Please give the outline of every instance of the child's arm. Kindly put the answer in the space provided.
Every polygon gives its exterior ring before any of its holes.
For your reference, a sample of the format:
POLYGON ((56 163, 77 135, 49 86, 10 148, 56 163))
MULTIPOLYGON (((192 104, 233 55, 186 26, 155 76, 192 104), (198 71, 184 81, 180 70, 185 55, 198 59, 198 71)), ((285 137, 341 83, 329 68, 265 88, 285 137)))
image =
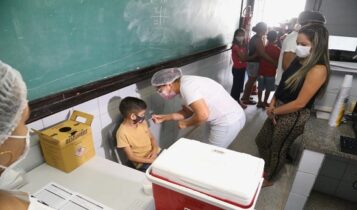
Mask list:
POLYGON ((147 157, 147 158, 151 158, 156 159, 158 152, 158 148, 159 148, 156 140, 151 131, 149 129, 149 134, 151 142, 152 148, 152 149, 148 156, 147 157))
POLYGON ((257 52, 259 55, 261 57, 267 60, 274 65, 277 66, 277 62, 270 57, 265 51, 265 47, 263 41, 259 39, 257 40, 257 44, 256 46, 257 52))
POLYGON ((237 51, 237 56, 239 60, 243 62, 247 61, 247 54, 239 51, 237 51))
POLYGON ((239 50, 238 51, 238 46, 236 45, 235 44, 232 48, 232 53, 233 51, 232 56, 235 55, 237 55, 237 57, 240 61, 245 62, 247 58, 247 54, 239 50))
POLYGON ((124 147, 122 148, 124 151, 128 159, 129 160, 133 162, 142 163, 152 163, 154 159, 152 158, 145 158, 136 156, 132 151, 129 145, 128 147, 124 147))

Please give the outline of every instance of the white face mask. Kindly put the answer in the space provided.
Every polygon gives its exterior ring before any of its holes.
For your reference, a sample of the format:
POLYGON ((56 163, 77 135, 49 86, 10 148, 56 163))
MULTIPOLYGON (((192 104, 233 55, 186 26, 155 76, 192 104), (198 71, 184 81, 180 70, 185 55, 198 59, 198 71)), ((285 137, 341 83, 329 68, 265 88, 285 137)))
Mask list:
POLYGON ((297 56, 301 58, 305 58, 309 56, 310 54, 311 46, 305 46, 297 45, 296 50, 296 52, 295 52, 297 56))
POLYGON ((177 93, 172 90, 168 91, 169 90, 160 89, 162 90, 157 90, 157 91, 161 97, 167 100, 170 100, 174 98, 177 94, 177 93))
POLYGON ((30 140, 29 129, 26 136, 10 136, 11 138, 20 139, 25 139, 26 143, 24 151, 22 155, 14 162, 10 165, 8 166, 4 166, 0 165, 0 168, 4 169, 1 175, 0 176, 0 189, 10 190, 20 186, 21 185, 23 185, 25 181, 22 173, 15 170, 14 171, 14 167, 20 163, 27 155, 29 151, 30 145, 30 140))
POLYGON ((244 38, 246 37, 242 36, 239 36, 235 37, 238 42, 240 42, 244 41, 244 38))

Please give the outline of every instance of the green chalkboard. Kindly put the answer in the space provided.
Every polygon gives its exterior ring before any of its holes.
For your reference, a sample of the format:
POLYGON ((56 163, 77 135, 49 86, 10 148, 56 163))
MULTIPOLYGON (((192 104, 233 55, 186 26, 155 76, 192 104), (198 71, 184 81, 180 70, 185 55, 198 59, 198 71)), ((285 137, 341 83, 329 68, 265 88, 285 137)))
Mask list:
POLYGON ((158 63, 178 58, 226 44, 231 42, 234 31, 239 24, 239 17, 241 0, 0 0, 0 60, 9 64, 21 72, 27 84, 29 91, 29 99, 32 100, 73 88, 95 81, 138 69, 158 63))

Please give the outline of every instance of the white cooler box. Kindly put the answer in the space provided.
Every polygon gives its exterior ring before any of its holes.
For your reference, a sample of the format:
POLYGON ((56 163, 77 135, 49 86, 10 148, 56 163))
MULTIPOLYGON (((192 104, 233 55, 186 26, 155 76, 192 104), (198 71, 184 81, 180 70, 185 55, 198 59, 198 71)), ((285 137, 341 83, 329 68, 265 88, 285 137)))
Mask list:
POLYGON ((159 156, 146 172, 149 180, 153 182, 153 188, 156 210, 182 209, 189 210, 194 210, 245 209, 254 209, 255 204, 258 197, 263 179, 264 160, 244 153, 241 153, 192 140, 181 138, 159 156))

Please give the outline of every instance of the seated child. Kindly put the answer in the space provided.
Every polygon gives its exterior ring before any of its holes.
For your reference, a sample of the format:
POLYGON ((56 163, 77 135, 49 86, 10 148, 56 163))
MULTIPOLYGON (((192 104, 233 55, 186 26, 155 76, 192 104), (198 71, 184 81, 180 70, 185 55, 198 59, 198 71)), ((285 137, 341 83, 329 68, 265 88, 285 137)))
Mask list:
POLYGON ((126 97, 120 102, 119 109, 123 117, 123 121, 118 129, 116 133, 117 143, 117 147, 123 149, 127 157, 134 165, 138 170, 145 172, 146 170, 156 158, 160 150, 154 137, 151 132, 145 119, 145 114, 147 106, 145 102, 139 98, 131 97, 126 97))
MULTIPOLYGON (((274 91, 275 87, 276 66, 267 60, 261 57, 259 66, 258 87, 258 100, 257 107, 260 108, 264 108, 269 106, 268 101, 270 94, 271 91, 274 91), (263 100, 262 98, 262 94, 265 89, 265 95, 263 100)), ((271 58, 277 62, 279 58, 280 52, 280 48, 276 45, 278 34, 276 31, 269 31, 267 35, 268 44, 265 47, 265 51, 271 58)))

